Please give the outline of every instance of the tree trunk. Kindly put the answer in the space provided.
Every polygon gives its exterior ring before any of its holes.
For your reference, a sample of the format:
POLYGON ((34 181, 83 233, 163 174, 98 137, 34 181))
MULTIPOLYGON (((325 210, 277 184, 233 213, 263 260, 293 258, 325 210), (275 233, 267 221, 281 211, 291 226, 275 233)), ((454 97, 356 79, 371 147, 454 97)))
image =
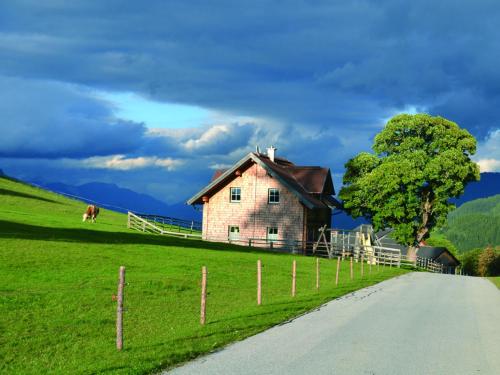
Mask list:
MULTIPOLYGON (((416 239, 418 244, 422 243, 421 242, 426 236, 429 231, 428 225, 431 218, 433 203, 431 200, 431 193, 432 192, 428 191, 424 193, 423 200, 421 208, 422 210, 422 222, 419 229, 418 228, 417 235, 416 239)), ((415 250, 416 252, 416 247, 415 250)))
POLYGON ((407 252, 407 257, 410 262, 411 260, 416 267, 417 254, 416 256, 417 247, 415 246, 409 246, 407 252))

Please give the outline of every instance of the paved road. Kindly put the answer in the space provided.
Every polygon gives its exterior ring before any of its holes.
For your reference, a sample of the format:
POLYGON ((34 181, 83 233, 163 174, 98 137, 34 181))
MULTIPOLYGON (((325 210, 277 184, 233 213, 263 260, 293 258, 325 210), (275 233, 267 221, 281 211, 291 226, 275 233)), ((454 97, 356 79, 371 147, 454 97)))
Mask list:
POLYGON ((318 310, 227 347, 220 351, 206 356, 166 373, 171 374, 328 374, 406 374, 467 374, 500 375, 500 291, 489 281, 479 278, 423 273, 411 273, 365 289, 331 302, 318 310))

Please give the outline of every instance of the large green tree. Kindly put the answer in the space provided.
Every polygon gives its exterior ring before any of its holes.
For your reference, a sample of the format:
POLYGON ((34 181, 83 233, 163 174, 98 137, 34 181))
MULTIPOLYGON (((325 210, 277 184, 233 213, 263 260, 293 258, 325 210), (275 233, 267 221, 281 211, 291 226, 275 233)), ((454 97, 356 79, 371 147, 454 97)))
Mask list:
POLYGON ((373 148, 374 153, 361 153, 346 163, 346 172, 343 179, 344 185, 339 194, 343 202, 344 209, 354 217, 364 217, 370 220, 376 230, 389 227, 394 229, 393 236, 395 240, 410 247, 410 254, 414 255, 416 246, 430 235, 430 231, 435 227, 444 225, 447 215, 455 206, 449 202, 449 198, 461 196, 468 182, 479 180, 479 167, 469 158, 476 152, 476 140, 469 132, 461 128, 455 123, 441 117, 435 117, 425 114, 401 114, 390 119, 383 130, 375 138, 373 148))

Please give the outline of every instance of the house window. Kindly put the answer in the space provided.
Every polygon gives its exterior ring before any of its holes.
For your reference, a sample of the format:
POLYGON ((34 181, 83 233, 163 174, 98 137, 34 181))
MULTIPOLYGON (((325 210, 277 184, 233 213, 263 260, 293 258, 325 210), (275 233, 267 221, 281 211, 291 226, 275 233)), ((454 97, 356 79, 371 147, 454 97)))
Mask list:
POLYGON ((240 202, 241 200, 241 188, 237 187, 234 187, 230 188, 230 201, 233 202, 240 202))
POLYGON ((278 240, 278 228, 276 227, 268 227, 267 230, 267 240, 268 242, 272 242, 278 240))
POLYGON ((274 188, 270 188, 268 191, 268 203, 273 204, 278 204, 280 201, 280 196, 279 189, 274 188))
POLYGON ((239 226, 229 226, 228 231, 228 236, 229 240, 235 240, 239 239, 239 235, 240 231, 239 226))

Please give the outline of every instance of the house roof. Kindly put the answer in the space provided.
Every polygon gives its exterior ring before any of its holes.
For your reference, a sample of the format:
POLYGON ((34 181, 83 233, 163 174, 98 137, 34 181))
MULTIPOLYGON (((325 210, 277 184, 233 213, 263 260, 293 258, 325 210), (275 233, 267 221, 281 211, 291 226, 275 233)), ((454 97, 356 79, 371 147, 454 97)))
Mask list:
POLYGON ((334 193, 333 183, 329 169, 315 166, 311 167, 305 167, 297 166, 288 160, 283 158, 275 158, 274 162, 270 160, 268 156, 258 153, 249 153, 232 167, 226 170, 222 170, 216 171, 210 184, 188 200, 187 204, 197 204, 202 203, 202 197, 206 195, 211 196, 236 177, 235 171, 239 170, 243 170, 255 163, 261 166, 273 177, 277 179, 295 195, 307 208, 319 208, 334 207, 338 202, 330 195, 334 193))

